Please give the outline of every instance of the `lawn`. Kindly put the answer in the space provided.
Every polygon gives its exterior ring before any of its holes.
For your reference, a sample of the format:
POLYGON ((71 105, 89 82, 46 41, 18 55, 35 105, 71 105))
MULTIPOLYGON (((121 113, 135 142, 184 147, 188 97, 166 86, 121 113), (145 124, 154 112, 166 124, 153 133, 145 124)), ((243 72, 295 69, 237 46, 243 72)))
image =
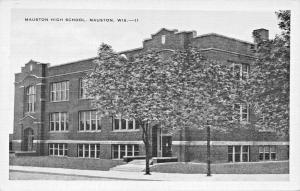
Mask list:
POLYGON ((106 171, 115 166, 122 164, 124 164, 124 162, 119 160, 97 159, 82 158, 68 157, 36 156, 19 156, 17 157, 12 154, 10 154, 9 159, 9 164, 11 165, 24 166, 47 167, 58 168, 81 169, 86 170, 99 170, 106 171))
MULTIPOLYGON (((240 163, 231 164, 233 163, 211 164, 211 170, 212 174, 289 174, 289 161, 274 161, 272 162, 258 162, 240 163)), ((171 173, 175 173, 196 174, 205 174, 207 171, 207 167, 205 163, 191 163, 177 162, 175 163, 170 163, 158 164, 151 167, 152 172, 171 173)))

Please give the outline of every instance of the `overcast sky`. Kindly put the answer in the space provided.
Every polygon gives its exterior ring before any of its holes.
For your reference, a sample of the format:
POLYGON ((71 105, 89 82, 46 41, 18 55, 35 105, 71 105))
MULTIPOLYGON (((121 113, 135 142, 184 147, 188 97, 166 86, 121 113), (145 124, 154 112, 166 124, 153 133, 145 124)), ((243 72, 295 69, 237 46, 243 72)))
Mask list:
MULTIPOLYGON (((44 63, 49 63, 52 65, 56 65, 96 56, 98 46, 103 42, 111 45, 116 51, 120 51, 134 48, 141 47, 144 39, 148 38, 162 28, 173 29, 177 29, 180 31, 194 30, 200 35, 212 32, 239 39, 252 42, 252 30, 260 28, 265 28, 269 30, 271 39, 280 32, 277 25, 277 19, 274 11, 263 12, 221 11, 154 11, 122 10, 118 11, 100 10, 59 10, 13 9, 11 13, 10 64, 10 81, 11 109, 9 112, 13 114, 14 74, 20 72, 22 66, 31 59, 44 63), (50 21, 51 18, 84 18, 87 22, 50 21), (116 22, 90 22, 89 18, 100 19, 112 19, 116 22), (138 22, 131 22, 121 23, 117 22, 117 18, 134 19, 138 19, 138 22), (48 18, 48 21, 25 21, 25 18, 48 18)), ((11 118, 9 126, 13 127, 13 115, 7 115, 11 118)))

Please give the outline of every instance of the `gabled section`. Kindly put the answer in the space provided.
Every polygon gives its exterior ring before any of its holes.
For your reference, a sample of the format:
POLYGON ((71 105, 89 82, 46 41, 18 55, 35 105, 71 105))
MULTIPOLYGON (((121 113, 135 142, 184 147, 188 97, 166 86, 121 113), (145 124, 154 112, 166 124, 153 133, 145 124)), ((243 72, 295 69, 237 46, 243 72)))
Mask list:
POLYGON ((171 29, 161 28, 159 31, 151 35, 152 38, 155 36, 168 33, 173 34, 179 31, 177 29, 169 30, 171 29))

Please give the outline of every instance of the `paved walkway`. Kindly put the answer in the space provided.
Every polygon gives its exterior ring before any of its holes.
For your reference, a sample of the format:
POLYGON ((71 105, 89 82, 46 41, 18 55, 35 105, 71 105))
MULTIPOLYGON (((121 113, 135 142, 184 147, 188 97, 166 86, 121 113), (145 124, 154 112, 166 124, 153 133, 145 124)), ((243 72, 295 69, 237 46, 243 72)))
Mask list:
POLYGON ((152 175, 146 175, 142 172, 132 172, 110 171, 83 170, 74 169, 54 168, 37 167, 23 166, 11 166, 8 168, 12 171, 35 172, 49 174, 56 174, 73 175, 93 177, 117 179, 128 180, 144 180, 167 181, 289 181, 289 174, 214 174, 210 177, 208 177, 204 174, 188 174, 166 173, 157 173, 153 172, 152 175))
POLYGON ((110 171, 117 171, 134 172, 143 172, 143 171, 145 168, 145 163, 146 163, 144 159, 140 160, 134 160, 128 163, 121 165, 116 166, 110 169, 110 171))

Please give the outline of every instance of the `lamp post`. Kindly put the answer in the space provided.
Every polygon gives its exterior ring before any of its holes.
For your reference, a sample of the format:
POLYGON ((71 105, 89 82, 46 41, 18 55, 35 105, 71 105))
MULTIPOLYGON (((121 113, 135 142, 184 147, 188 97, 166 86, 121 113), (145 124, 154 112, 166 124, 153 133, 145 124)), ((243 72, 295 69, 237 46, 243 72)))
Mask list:
POLYGON ((207 129, 206 127, 207 133, 207 176, 211 176, 211 166, 210 162, 211 164, 210 153, 210 126, 207 122, 207 129))

